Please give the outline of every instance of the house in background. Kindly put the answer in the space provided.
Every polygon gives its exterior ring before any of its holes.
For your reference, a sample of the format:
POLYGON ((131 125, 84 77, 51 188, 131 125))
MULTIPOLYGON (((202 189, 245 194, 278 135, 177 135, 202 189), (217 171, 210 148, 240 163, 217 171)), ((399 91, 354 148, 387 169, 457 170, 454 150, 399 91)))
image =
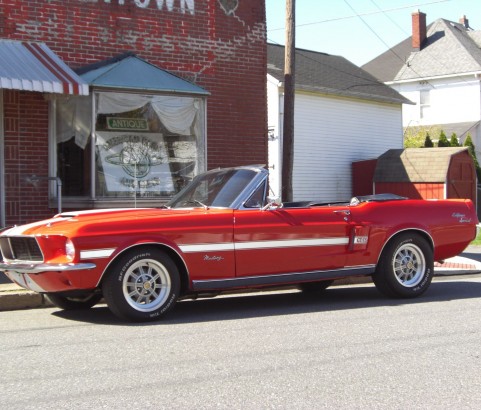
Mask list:
POLYGON ((439 18, 426 27, 426 14, 416 10, 412 15, 412 35, 397 45, 361 67, 384 83, 390 86, 416 105, 403 105, 403 125, 410 134, 420 129, 438 131, 443 130, 448 139, 454 132, 462 143, 469 132, 476 147, 481 150, 481 31, 471 29, 468 19, 464 16, 457 23, 439 18))
MULTIPOLYGON (((296 49, 294 136, 293 199, 297 201, 311 199, 333 201, 350 199, 352 192, 351 162, 368 159, 376 158, 390 148, 403 148, 402 104, 410 104, 409 100, 404 97, 343 57, 305 50, 296 49)), ((268 70, 267 81, 269 141, 269 164, 271 175, 271 187, 275 195, 280 195, 282 146, 284 59, 285 52, 283 46, 268 44, 267 55, 268 70)))

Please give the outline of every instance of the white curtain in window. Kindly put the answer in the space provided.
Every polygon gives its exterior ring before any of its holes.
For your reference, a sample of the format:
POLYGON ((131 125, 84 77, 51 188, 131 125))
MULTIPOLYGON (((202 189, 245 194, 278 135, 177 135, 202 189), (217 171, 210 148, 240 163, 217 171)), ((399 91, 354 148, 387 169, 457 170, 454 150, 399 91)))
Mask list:
POLYGON ((197 99, 190 97, 164 96, 148 96, 135 94, 115 93, 100 93, 98 99, 97 114, 114 114, 131 111, 140 108, 149 103, 157 114, 164 125, 170 132, 181 135, 192 135, 193 130, 196 136, 200 136, 200 129, 190 130, 193 124, 201 105, 197 99))
MULTIPOLYGON (((189 97, 165 96, 151 96, 123 93, 99 93, 96 108, 97 114, 117 114, 138 109, 150 103, 152 107, 164 125, 170 132, 181 135, 194 135, 199 138, 202 134, 202 116, 197 117, 201 107, 200 99, 189 97)), ((92 113, 90 97, 80 97, 57 98, 57 142, 59 143, 67 141, 74 136, 76 144, 83 149, 86 147, 92 128, 92 113)))
POLYGON ((116 114, 135 110, 140 108, 147 104, 151 101, 152 97, 137 94, 117 93, 98 93, 97 114, 116 114))
POLYGON ((56 102, 57 108, 57 142, 59 143, 68 141, 70 138, 75 137, 75 143, 80 147, 84 149, 87 144, 91 132, 92 124, 92 116, 91 101, 90 97, 76 97, 57 98, 56 102))
POLYGON ((196 136, 198 136, 198 130, 193 130, 191 129, 200 106, 199 101, 194 98, 188 97, 154 96, 151 102, 152 107, 164 125, 170 132, 181 135, 192 135, 193 131, 196 136))

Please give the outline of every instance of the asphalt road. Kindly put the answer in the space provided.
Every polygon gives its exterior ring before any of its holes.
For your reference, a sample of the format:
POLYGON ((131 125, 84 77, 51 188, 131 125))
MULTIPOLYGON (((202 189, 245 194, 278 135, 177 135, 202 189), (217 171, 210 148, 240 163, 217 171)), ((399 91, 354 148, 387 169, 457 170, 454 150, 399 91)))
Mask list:
POLYGON ((165 321, 148 324, 127 324, 119 321, 103 305, 84 312, 63 312, 52 308, 0 312, 0 409, 100 409, 146 409, 294 409, 481 409, 481 275, 459 277, 436 278, 424 297, 409 301, 385 299, 372 285, 335 287, 315 296, 293 291, 243 295, 179 303, 165 321))

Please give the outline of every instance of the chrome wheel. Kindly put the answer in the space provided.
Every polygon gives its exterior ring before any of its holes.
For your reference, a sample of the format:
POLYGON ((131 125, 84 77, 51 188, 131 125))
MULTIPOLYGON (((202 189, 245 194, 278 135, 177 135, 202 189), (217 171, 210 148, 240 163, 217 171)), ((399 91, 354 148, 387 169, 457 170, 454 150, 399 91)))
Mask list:
POLYGON ((166 302, 170 294, 172 285, 169 273, 165 267, 158 261, 151 259, 142 259, 131 265, 125 274, 122 284, 122 289, 124 297, 128 304, 137 311, 144 312, 150 312, 156 310, 166 302))
POLYGON ((423 279, 426 268, 426 263, 424 255, 420 248, 411 242, 410 244, 405 244, 398 248, 393 260, 393 271, 398 282, 405 287, 414 287, 423 279))
POLYGON ((432 280, 434 272, 433 249, 427 239, 419 234, 414 232, 405 232, 399 234, 392 238, 386 246, 381 255, 373 277, 374 285, 384 294, 391 297, 396 297, 411 298, 419 296, 427 290, 432 280))

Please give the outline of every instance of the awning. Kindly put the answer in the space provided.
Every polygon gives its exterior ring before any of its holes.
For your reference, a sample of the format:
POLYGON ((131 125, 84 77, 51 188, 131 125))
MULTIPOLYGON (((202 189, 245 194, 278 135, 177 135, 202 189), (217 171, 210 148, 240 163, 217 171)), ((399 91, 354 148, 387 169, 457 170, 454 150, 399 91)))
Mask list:
POLYGON ((89 95, 89 90, 88 85, 51 50, 44 43, 15 41, 11 40, 0 39, 0 88, 49 93, 53 93, 77 95, 89 95))
POLYGON ((111 88, 129 90, 134 90, 138 92, 143 92, 148 91, 180 94, 201 95, 209 95, 209 92, 198 86, 172 74, 154 65, 149 63, 133 54, 127 53, 116 58, 91 65, 77 70, 83 80, 87 82, 94 87, 111 88))

